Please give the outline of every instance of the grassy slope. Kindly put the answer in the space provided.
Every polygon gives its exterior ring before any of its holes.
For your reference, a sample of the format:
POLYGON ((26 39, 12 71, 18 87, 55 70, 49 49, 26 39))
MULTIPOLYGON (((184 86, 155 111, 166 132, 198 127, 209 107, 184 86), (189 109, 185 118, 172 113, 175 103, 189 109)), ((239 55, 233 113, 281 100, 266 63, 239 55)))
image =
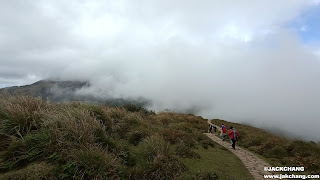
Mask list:
POLYGON ((307 142, 299 140, 291 140, 273 135, 260 129, 249 126, 236 123, 233 123, 217 119, 215 119, 211 122, 220 126, 223 122, 228 128, 231 126, 235 127, 239 133, 240 138, 238 142, 239 145, 246 148, 262 157, 272 165, 275 166, 301 166, 305 167, 305 172, 316 174, 320 174, 320 145, 312 142, 307 142))
POLYGON ((207 127, 206 120, 192 115, 169 113, 163 113, 155 114, 147 110, 131 106, 120 108, 90 105, 76 102, 70 103, 48 103, 36 98, 16 97, 0 100, 0 179, 52 179, 103 179, 107 178, 114 179, 219 179, 230 179, 230 177, 237 177, 237 179, 247 179, 252 177, 235 156, 220 146, 214 143, 203 134, 207 127))
POLYGON ((201 156, 201 159, 183 159, 183 161, 190 170, 186 172, 186 176, 195 174, 202 171, 211 171, 215 172, 221 179, 228 179, 249 180, 254 178, 248 175, 247 169, 245 167, 237 157, 233 155, 230 151, 219 145, 215 144, 218 147, 214 148, 209 148, 207 151, 202 148, 195 151, 197 153, 201 156))

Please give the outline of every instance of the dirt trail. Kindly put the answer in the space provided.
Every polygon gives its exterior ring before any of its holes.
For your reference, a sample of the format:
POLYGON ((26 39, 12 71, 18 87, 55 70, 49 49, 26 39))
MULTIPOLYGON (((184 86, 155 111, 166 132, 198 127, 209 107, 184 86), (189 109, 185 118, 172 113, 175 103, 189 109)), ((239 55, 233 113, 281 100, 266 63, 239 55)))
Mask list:
MULTIPOLYGON (((249 171, 252 176, 257 180, 262 180, 264 179, 263 175, 272 174, 274 174, 270 172, 264 171, 264 167, 271 167, 271 165, 267 163, 263 160, 252 153, 238 146, 236 146, 236 150, 232 149, 231 144, 231 143, 228 136, 226 137, 226 141, 221 141, 223 140, 212 133, 205 133, 208 137, 217 143, 226 148, 236 155, 244 164, 245 166, 249 171)), ((217 126, 217 132, 220 136, 221 128, 217 126)), ((208 120, 208 123, 212 125, 211 120, 208 120)))

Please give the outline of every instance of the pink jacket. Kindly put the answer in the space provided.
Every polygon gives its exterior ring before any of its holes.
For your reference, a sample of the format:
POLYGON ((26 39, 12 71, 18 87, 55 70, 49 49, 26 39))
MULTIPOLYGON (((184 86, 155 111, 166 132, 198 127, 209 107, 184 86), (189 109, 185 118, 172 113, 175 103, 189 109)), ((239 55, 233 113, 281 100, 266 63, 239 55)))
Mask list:
MULTIPOLYGON (((228 132, 228 136, 229 136, 231 140, 234 139, 234 133, 232 129, 231 128, 228 132)), ((239 136, 237 131, 236 130, 236 134, 237 140, 239 136)))

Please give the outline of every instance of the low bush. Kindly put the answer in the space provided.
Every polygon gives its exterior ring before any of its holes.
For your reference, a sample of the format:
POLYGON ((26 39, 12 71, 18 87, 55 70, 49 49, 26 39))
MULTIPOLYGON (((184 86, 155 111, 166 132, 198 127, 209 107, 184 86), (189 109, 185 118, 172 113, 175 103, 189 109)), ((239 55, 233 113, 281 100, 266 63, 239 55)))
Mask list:
POLYGON ((82 149, 73 151, 72 156, 72 162, 74 162, 75 169, 77 170, 74 175, 74 177, 78 177, 75 179, 106 179, 110 178, 111 179, 115 179, 119 178, 118 174, 120 174, 118 172, 120 168, 120 163, 118 158, 112 154, 109 153, 104 149, 100 147, 91 147, 87 149, 82 149))
POLYGON ((95 133, 99 130, 104 132, 104 126, 87 110, 75 109, 69 108, 65 108, 67 109, 62 109, 53 111, 47 122, 45 125, 46 130, 50 133, 51 139, 55 143, 59 146, 59 149, 77 148, 82 146, 89 147, 96 142, 96 138, 95 133))
POLYGON ((94 137, 95 141, 96 144, 101 145, 106 148, 110 151, 111 151, 117 147, 116 143, 113 138, 108 135, 104 129, 96 129, 94 133, 94 137))
POLYGON ((10 97, 0 101, 0 132, 9 135, 14 135, 18 137, 21 137, 28 133, 32 132, 31 131, 39 129, 43 121, 43 117, 44 117, 48 110, 49 105, 41 100, 41 98, 17 97, 10 97))
POLYGON ((44 162, 37 162, 39 163, 34 163, 30 164, 24 168, 15 171, 7 172, 9 173, 0 174, 0 179, 3 180, 48 180, 53 180, 57 179, 52 173, 55 167, 52 165, 48 163, 44 162))
POLYGON ((167 128, 162 132, 164 140, 172 144, 182 143, 186 146, 190 147, 194 147, 196 143, 194 138, 193 135, 181 130, 177 130, 172 128, 167 128))
POLYGON ((219 179, 216 173, 215 173, 211 171, 200 171, 198 172, 194 175, 190 177, 188 177, 188 179, 193 180, 217 180, 219 179))
POLYGON ((138 147, 136 150, 137 157, 137 161, 136 168, 133 174, 133 177, 139 179, 170 179, 179 176, 183 172, 185 168, 183 164, 178 160, 170 150, 170 145, 163 140, 161 136, 152 136, 148 138, 142 143, 138 147))
POLYGON ((138 112, 142 113, 146 115, 155 115, 155 112, 144 108, 142 107, 136 106, 132 104, 126 104, 128 105, 124 105, 123 108, 127 110, 129 112, 138 112))
POLYGON ((207 148, 212 147, 213 149, 214 145, 214 142, 210 139, 208 139, 205 135, 201 133, 197 133, 197 141, 200 142, 201 146, 206 149, 209 149, 207 148))
POLYGON ((21 167, 29 163, 39 159, 45 157, 47 153, 46 150, 50 146, 49 137, 46 133, 42 132, 43 133, 28 134, 22 139, 16 139, 10 143, 9 147, 6 150, 2 155, 3 162, 1 162, 0 167, 0 171, 4 172, 5 171, 13 169, 19 167, 21 167))
POLYGON ((149 133, 145 130, 136 130, 134 131, 129 133, 129 140, 128 138, 129 143, 130 143, 136 146, 137 145, 141 142, 147 137, 148 137, 149 133))
POLYGON ((0 151, 3 151, 8 147, 11 140, 11 137, 8 135, 0 133, 0 142, 1 146, 0 147, 0 151))
POLYGON ((273 147, 273 148, 269 150, 264 153, 264 156, 271 158, 284 158, 288 156, 288 154, 284 148, 280 146, 277 146, 273 147))
POLYGON ((180 143, 176 145, 174 150, 177 156, 185 158, 196 158, 200 159, 200 155, 196 153, 190 148, 181 143, 180 143))

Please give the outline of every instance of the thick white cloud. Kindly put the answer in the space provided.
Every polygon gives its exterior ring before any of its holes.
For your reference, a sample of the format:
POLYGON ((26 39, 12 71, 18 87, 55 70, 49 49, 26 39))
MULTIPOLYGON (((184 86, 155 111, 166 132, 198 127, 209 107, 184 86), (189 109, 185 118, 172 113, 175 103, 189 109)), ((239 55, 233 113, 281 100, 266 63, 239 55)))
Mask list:
POLYGON ((319 126, 319 93, 320 63, 317 45, 302 45, 296 33, 285 26, 311 7, 320 4, 316 1, 297 0, 233 1, 208 0, 192 1, 152 1, 148 0, 134 1, 75 1, 34 1, 26 2, 11 0, 13 1, 0 1, 0 86, 27 84, 43 78, 56 78, 72 80, 89 80, 93 86, 78 92, 84 94, 89 93, 101 97, 133 97, 142 96, 153 100, 153 108, 160 110, 167 108, 181 111, 192 109, 198 110, 198 114, 208 117, 224 118, 231 121, 244 122, 267 128, 274 127, 308 138, 319 140, 315 129, 303 129, 306 127, 319 126))

